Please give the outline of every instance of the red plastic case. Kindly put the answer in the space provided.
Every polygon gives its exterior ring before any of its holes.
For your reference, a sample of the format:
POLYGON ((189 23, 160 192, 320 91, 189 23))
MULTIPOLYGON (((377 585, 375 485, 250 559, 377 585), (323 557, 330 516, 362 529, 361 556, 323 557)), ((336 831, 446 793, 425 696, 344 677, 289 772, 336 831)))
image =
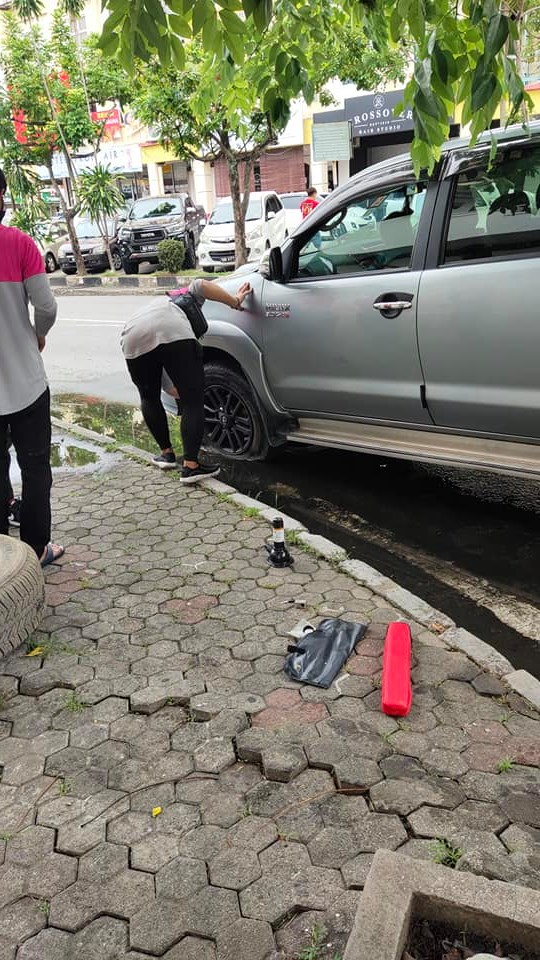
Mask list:
POLYGON ((398 716, 405 716, 409 713, 412 703, 412 687, 410 679, 412 643, 409 625, 400 621, 389 624, 385 640, 383 660, 382 689, 381 703, 383 712, 389 715, 398 716))

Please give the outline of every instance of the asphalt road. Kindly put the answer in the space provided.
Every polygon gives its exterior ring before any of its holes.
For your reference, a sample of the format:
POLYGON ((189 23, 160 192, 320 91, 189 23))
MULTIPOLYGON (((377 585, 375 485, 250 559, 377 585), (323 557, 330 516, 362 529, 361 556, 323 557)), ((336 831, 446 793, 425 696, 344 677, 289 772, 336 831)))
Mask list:
MULTIPOLYGON (((352 556, 364 559, 454 618, 459 623, 505 653, 517 667, 524 667, 540 677, 540 550, 539 497, 540 483, 341 452, 292 446, 271 463, 224 464, 222 477, 244 491, 299 517, 314 532, 320 532, 344 546, 352 556)), ((59 297, 59 318, 48 339, 45 359, 53 393, 87 394, 113 401, 137 403, 137 395, 126 372, 119 346, 119 334, 126 315, 150 299, 142 296, 90 296, 59 297)))
POLYGON ((58 297, 58 318, 48 337, 44 359, 49 379, 53 393, 76 393, 87 394, 112 401, 136 403, 138 395, 128 375, 119 344, 120 333, 126 318, 133 312, 152 300, 152 297, 130 296, 79 295, 58 297))

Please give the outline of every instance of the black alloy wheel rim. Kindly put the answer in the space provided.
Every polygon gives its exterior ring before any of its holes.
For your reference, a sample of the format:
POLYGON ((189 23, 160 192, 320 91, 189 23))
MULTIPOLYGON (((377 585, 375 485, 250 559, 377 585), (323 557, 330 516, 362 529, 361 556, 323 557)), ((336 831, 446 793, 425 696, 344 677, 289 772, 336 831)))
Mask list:
POLYGON ((205 431, 207 439, 213 447, 226 454, 237 456, 244 454, 251 449, 255 435, 255 426, 252 415, 243 398, 230 387, 218 385, 211 385, 206 387, 205 394, 205 431))

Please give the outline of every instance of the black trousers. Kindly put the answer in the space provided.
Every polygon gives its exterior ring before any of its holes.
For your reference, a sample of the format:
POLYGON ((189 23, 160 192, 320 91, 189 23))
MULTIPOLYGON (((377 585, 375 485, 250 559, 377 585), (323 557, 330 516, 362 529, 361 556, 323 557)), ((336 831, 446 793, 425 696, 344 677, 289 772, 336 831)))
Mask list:
POLYGON ((187 339, 160 345, 152 351, 134 359, 125 360, 131 377, 141 396, 141 409, 146 425, 162 451, 171 446, 167 417, 161 401, 161 391, 162 373, 164 368, 180 396, 178 407, 181 418, 181 429, 184 459, 197 461, 204 431, 204 373, 202 348, 197 340, 187 339))
POLYGON ((8 534, 8 504, 12 494, 9 472, 10 458, 8 450, 9 436, 15 449, 22 476, 22 497, 20 538, 35 550, 39 558, 50 540, 51 526, 50 492, 52 484, 52 476, 50 464, 51 426, 50 415, 50 396, 48 388, 32 405, 18 412, 0 416, 0 534, 8 534))

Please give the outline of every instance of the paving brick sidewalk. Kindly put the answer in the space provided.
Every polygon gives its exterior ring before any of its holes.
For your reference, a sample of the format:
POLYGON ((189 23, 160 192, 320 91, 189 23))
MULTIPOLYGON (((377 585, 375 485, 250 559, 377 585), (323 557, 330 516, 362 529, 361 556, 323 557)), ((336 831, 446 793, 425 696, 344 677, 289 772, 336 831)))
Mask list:
POLYGON ((44 648, 36 657, 19 650, 0 665, 0 960, 138 960, 158 956, 179 960, 296 960, 314 928, 326 926, 319 960, 341 956, 374 850, 399 848, 414 857, 460 856, 459 868, 540 888, 540 718, 526 702, 461 654, 447 651, 436 634, 415 623, 414 707, 404 723, 380 713, 380 658, 386 625, 400 613, 326 561, 297 550, 294 571, 269 568, 262 548, 269 526, 207 490, 182 488, 176 478, 126 459, 108 473, 71 476, 55 483, 55 535, 69 547, 61 566, 47 570, 48 611, 34 642, 44 648), (369 631, 342 677, 329 691, 295 685, 281 672, 288 631, 301 617, 325 614, 370 621, 369 631))

